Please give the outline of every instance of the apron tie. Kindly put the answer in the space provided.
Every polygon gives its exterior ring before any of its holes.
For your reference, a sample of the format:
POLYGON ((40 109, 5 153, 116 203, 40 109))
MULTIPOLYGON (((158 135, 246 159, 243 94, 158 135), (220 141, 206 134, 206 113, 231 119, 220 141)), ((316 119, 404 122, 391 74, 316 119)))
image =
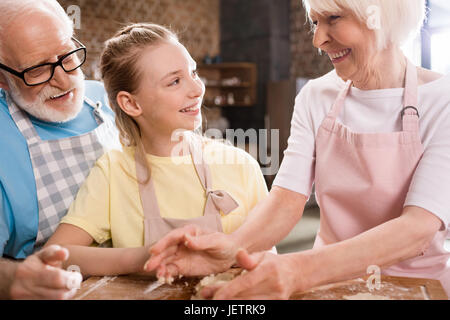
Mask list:
POLYGON ((212 202, 216 208, 216 209, 221 211, 226 215, 228 214, 239 206, 239 205, 228 192, 221 190, 214 190, 208 189, 207 192, 207 205, 212 202))
POLYGON ((172 230, 190 224, 194 224, 206 230, 223 232, 221 217, 222 213, 226 215, 240 206, 227 191, 221 190, 214 190, 211 188, 212 184, 212 179, 210 169, 207 163, 203 158, 203 152, 201 146, 202 140, 196 137, 189 140, 189 147, 195 170, 205 193, 200 196, 206 196, 206 200, 203 215, 196 218, 185 219, 169 218, 162 218, 160 212, 151 176, 149 181, 145 184, 139 183, 145 176, 145 169, 138 156, 135 152, 136 173, 138 180, 140 196, 144 213, 144 245, 151 245, 159 240, 172 230))

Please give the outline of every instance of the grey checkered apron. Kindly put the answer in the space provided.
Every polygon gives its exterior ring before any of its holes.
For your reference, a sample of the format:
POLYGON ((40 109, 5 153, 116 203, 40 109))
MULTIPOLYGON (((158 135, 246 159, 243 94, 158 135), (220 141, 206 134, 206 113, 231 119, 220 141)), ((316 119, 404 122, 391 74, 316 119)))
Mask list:
POLYGON ((81 185, 84 181, 98 158, 106 152, 109 148, 117 146, 118 136, 112 119, 104 115, 101 109, 101 102, 94 103, 85 97, 85 102, 92 107, 98 125, 96 129, 83 135, 54 140, 41 140, 30 120, 27 113, 23 111, 6 94, 10 115, 27 142, 35 179, 39 212, 39 219, 38 232, 34 250, 39 250, 54 232, 62 217, 66 214, 69 207, 73 201, 81 185))

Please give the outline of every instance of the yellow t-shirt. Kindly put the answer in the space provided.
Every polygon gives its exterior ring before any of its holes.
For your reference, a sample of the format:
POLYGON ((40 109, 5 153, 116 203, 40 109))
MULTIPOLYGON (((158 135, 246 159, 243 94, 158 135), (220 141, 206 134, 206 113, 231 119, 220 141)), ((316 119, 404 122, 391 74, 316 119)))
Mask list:
MULTIPOLYGON (((114 247, 138 247, 144 245, 144 215, 137 182, 134 156, 135 147, 126 147, 121 151, 110 151, 100 158, 81 187, 74 202, 70 206, 68 213, 60 222, 78 226, 90 234, 98 244, 111 239, 114 247)), ((220 216, 224 233, 232 233, 243 223, 249 211, 268 194, 267 187, 258 163, 246 151, 218 142, 208 142, 204 152, 204 157, 210 168, 212 179, 213 190, 225 190, 238 202, 240 206, 227 215, 220 216)), ((196 218, 203 215, 206 198, 206 194, 197 175, 191 156, 171 157, 159 157, 147 154, 160 212, 162 217, 184 219, 196 218)))

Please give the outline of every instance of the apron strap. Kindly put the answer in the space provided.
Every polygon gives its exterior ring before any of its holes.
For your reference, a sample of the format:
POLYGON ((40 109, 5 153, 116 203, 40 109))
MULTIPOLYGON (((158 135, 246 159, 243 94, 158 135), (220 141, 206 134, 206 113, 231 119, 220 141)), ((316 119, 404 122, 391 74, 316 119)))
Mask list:
POLYGON ((160 216, 159 206, 158 205, 154 185, 152 182, 151 176, 147 177, 148 175, 146 167, 143 161, 147 161, 147 160, 144 154, 141 158, 136 148, 135 155, 136 171, 136 175, 138 182, 140 194, 144 212, 144 215, 155 216, 160 216), (149 178, 145 184, 140 182, 146 180, 144 179, 149 178))
POLYGON ((38 134, 26 112, 18 107, 7 92, 5 92, 5 96, 9 111, 11 116, 17 127, 26 140, 28 145, 31 145, 41 141, 41 140, 38 134))
POLYGON ((345 100, 347 96, 352 84, 352 80, 348 80, 345 84, 345 87, 341 90, 330 111, 327 116, 331 120, 335 120, 341 111, 344 105, 345 100))
POLYGON ((401 116, 402 126, 403 131, 412 132, 419 132, 419 112, 417 108, 418 106, 418 89, 417 68, 408 58, 407 63, 405 82, 405 86, 403 104, 403 108, 401 112, 401 116))
POLYGON ((220 214, 220 210, 224 215, 228 214, 239 206, 239 205, 228 192, 221 190, 212 190, 212 181, 210 169, 205 160, 201 142, 199 138, 193 136, 190 140, 189 147, 195 168, 204 189, 207 197, 204 215, 211 215, 220 214))
MULTIPOLYGON (((147 161, 145 154, 140 157, 136 148, 135 154, 136 174, 138 184, 140 197, 143 208, 144 218, 147 220, 153 217, 161 217, 159 207, 157 201, 154 185, 151 180, 151 175, 148 180, 146 184, 139 182, 145 180, 150 173, 147 173, 146 167, 143 161, 147 161)), ((144 243, 148 245, 151 241, 150 236, 151 235, 150 230, 148 230, 149 225, 144 223, 144 243)))
MULTIPOLYGON (((220 214, 220 210, 224 214, 228 214, 239 206, 239 205, 228 192, 221 190, 212 190, 212 180, 209 166, 205 162, 202 151, 198 140, 194 138, 190 142, 189 147, 195 168, 200 181, 206 193, 206 202, 204 215, 213 215, 220 214)), ((136 171, 141 199, 145 217, 161 217, 154 186, 151 176, 147 183, 145 184, 138 182, 146 179, 146 169, 145 164, 141 162, 147 159, 140 159, 137 150, 135 153, 136 171)))
POLYGON ((417 69, 415 65, 407 58, 407 63, 405 81, 405 88, 403 100, 403 107, 408 107, 409 106, 416 107, 418 103, 418 88, 417 69))
MULTIPOLYGON (((9 111, 11 116, 17 127, 26 140, 28 145, 30 145, 39 142, 41 140, 35 128, 26 112, 18 107, 7 92, 5 92, 5 96, 9 111)), ((102 103, 99 101, 95 103, 87 97, 84 97, 84 102, 88 105, 93 108, 96 121, 98 125, 104 124, 104 119, 101 112, 102 103)))
MULTIPOLYGON (((419 113, 417 108, 418 102, 418 83, 416 66, 407 58, 406 74, 405 77, 405 87, 403 99, 403 108, 401 112, 402 128, 403 131, 414 132, 419 132, 419 113)), ((352 81, 348 80, 345 85, 345 86, 340 92, 327 116, 330 121, 334 121, 340 113, 344 105, 345 100, 352 85, 352 81)))
MULTIPOLYGON (((186 137, 188 142, 195 169, 203 187, 206 191, 206 202, 203 215, 196 219, 189 219, 200 225, 206 224, 209 227, 217 228, 221 231, 220 212, 227 214, 238 207, 238 203, 226 192, 221 190, 211 190, 212 184, 211 174, 208 166, 204 161, 203 154, 200 141, 194 137, 186 137)), ((146 157, 139 157, 139 153, 135 151, 136 172, 139 188, 141 201, 144 213, 144 243, 147 245, 153 243, 155 239, 152 238, 169 225, 173 228, 180 226, 179 222, 174 223, 173 219, 165 219, 161 217, 154 186, 151 175, 146 184, 138 182, 146 179, 146 169, 144 161, 147 161, 146 157), (161 228, 161 230, 157 230, 152 234, 150 228, 152 227, 161 228)))

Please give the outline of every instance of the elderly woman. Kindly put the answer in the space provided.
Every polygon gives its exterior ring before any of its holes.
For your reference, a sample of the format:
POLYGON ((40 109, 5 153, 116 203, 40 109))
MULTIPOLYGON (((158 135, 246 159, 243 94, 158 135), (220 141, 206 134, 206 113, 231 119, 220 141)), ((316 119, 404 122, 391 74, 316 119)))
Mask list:
POLYGON ((450 220, 450 83, 450 75, 445 76, 414 66, 400 50, 400 45, 420 29, 426 8, 423 0, 303 0, 314 29, 313 45, 328 55, 335 69, 321 78, 310 81, 296 98, 289 145, 269 197, 255 208, 244 225, 232 235, 207 234, 193 227, 177 230, 153 247, 147 269, 157 268, 160 275, 195 275, 221 271, 237 262, 250 271, 220 288, 206 288, 202 294, 217 298, 258 299, 289 298, 292 294, 323 284, 365 275, 369 266, 376 265, 387 275, 439 279, 450 297, 450 268, 447 264, 450 255, 444 248, 450 220), (297 253, 276 256, 268 253, 253 253, 269 248, 283 239, 301 217, 314 181, 321 213, 320 226, 313 249, 297 253))

